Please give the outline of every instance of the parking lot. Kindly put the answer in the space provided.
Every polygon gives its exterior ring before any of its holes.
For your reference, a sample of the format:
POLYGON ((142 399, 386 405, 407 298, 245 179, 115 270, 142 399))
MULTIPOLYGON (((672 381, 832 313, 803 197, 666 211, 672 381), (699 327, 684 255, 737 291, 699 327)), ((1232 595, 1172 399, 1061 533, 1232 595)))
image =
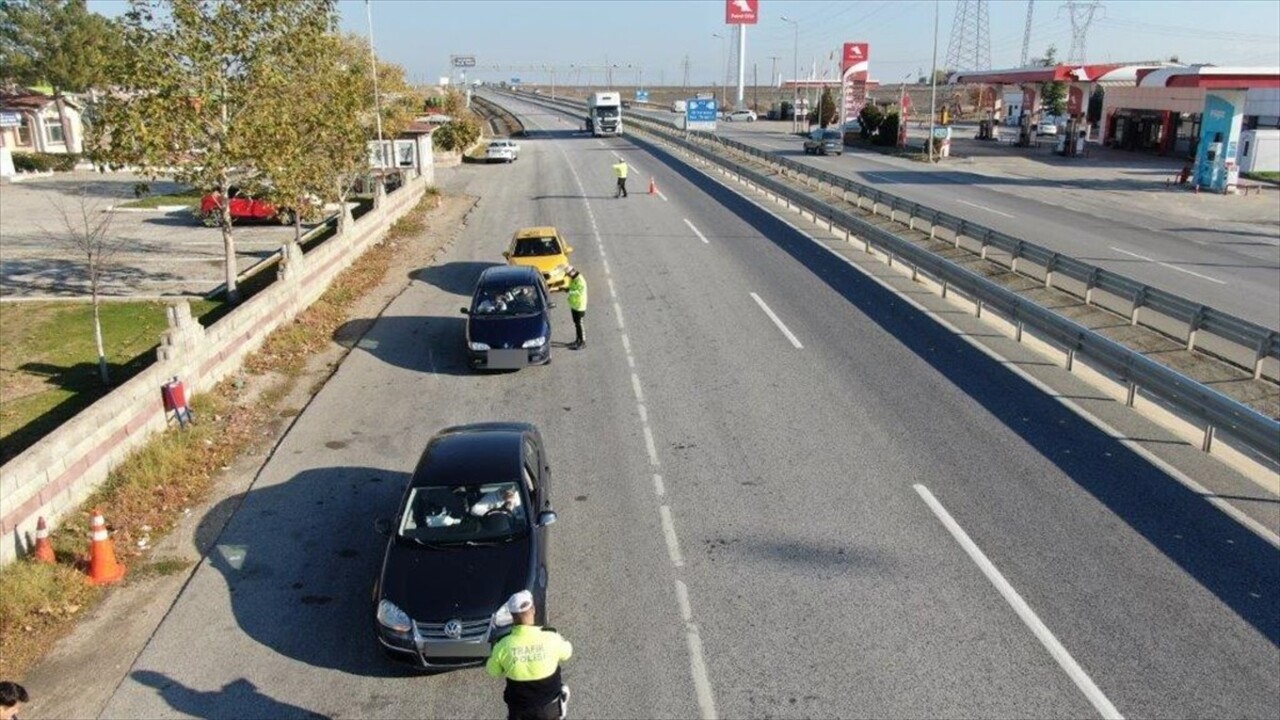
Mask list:
MULTIPOLYGON (((88 289, 86 263, 67 242, 68 233, 62 212, 73 218, 80 217, 82 208, 89 212, 92 224, 102 212, 112 212, 109 234, 121 242, 103 286, 105 294, 130 297, 203 296, 223 283, 223 242, 219 229, 207 227, 187 209, 115 210, 110 209, 134 198, 134 186, 146 179, 133 173, 101 173, 77 170, 0 186, 0 294, 7 298, 42 298, 84 294, 88 289)), ((238 271, 243 271, 274 252, 281 243, 292 237, 293 228, 272 223, 237 225, 235 232, 238 271)), ((152 194, 166 194, 182 188, 168 180, 151 183, 152 194)))

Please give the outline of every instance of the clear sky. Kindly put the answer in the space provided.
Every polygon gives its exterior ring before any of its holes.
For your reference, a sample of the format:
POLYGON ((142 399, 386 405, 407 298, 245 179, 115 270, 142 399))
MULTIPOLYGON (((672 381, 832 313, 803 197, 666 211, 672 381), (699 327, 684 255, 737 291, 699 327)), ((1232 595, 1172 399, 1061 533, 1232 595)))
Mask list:
MULTIPOLYGON (((372 0, 374 41, 380 57, 404 66, 412 82, 433 82, 450 72, 449 55, 474 55, 478 66, 467 77, 492 80, 520 77, 524 82, 548 82, 549 72, 533 69, 556 65, 560 82, 575 68, 615 65, 614 83, 634 84, 642 67, 644 84, 681 84, 686 54, 691 84, 708 85, 724 75, 723 42, 712 34, 727 35, 723 0, 372 0)), ((1087 62, 1116 62, 1179 58, 1182 62, 1280 67, 1280 0, 1105 0, 1087 33, 1087 62)), ((806 68, 816 59, 820 64, 845 41, 869 41, 871 76, 887 84, 928 72, 932 60, 934 1, 928 0, 759 0, 761 21, 747 30, 747 78, 756 64, 763 85, 776 61, 779 73, 790 78, 796 27, 781 20, 782 15, 798 21, 799 64, 806 68)), ((1027 10, 1027 0, 989 0, 991 59, 993 68, 1016 66, 1020 58, 1027 10)), ((1037 57, 1052 43, 1064 61, 1071 44, 1071 24, 1062 0, 1038 0, 1034 9, 1030 55, 1037 57)), ((958 2, 939 1, 938 65, 944 66, 958 2)), ((343 30, 366 33, 365 3, 361 0, 339 0, 343 30)), ((124 11, 121 0, 90 0, 90 8, 111 16, 124 11)), ((603 83, 603 70, 596 69, 594 82, 603 83)))

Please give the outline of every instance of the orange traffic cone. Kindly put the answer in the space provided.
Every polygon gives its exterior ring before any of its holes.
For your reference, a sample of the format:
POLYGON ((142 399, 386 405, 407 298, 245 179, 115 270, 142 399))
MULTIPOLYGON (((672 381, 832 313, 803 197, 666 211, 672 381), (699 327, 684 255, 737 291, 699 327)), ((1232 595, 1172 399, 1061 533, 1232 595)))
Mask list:
POLYGON ((36 537, 36 542, 33 554, 33 558, 37 563, 52 564, 56 562, 55 554, 49 539, 47 526, 44 516, 38 518, 36 537))
POLYGON ((648 194, 653 195, 657 193, 657 191, 655 179, 651 176, 648 190, 648 194))
POLYGON ((95 509, 91 526, 91 539, 89 582, 94 585, 111 584, 124 578, 126 567, 117 562, 112 543, 109 537, 104 518, 99 510, 95 509))

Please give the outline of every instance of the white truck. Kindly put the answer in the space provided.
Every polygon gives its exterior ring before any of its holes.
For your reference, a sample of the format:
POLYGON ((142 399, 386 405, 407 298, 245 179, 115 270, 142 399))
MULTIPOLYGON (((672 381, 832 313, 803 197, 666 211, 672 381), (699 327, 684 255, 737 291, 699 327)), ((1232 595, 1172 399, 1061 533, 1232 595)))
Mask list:
POLYGON ((623 134, 622 108, 620 92, 594 92, 589 97, 587 103, 587 117, 586 121, 587 129, 595 136, 619 136, 623 134))
POLYGON ((687 100, 675 100, 672 104, 671 111, 674 113, 686 113, 687 109, 687 100))

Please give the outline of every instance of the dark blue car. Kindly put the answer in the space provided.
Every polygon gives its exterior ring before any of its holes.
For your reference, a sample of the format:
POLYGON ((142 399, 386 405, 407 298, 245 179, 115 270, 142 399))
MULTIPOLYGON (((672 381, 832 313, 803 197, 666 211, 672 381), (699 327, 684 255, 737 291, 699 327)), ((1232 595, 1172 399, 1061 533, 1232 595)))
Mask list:
POLYGON ((468 316, 466 339, 469 364, 476 369, 513 369, 549 363, 551 334, 550 309, 554 307, 542 276, 535 268, 518 266, 489 267, 480 276, 469 308, 462 308, 461 312, 468 316))

